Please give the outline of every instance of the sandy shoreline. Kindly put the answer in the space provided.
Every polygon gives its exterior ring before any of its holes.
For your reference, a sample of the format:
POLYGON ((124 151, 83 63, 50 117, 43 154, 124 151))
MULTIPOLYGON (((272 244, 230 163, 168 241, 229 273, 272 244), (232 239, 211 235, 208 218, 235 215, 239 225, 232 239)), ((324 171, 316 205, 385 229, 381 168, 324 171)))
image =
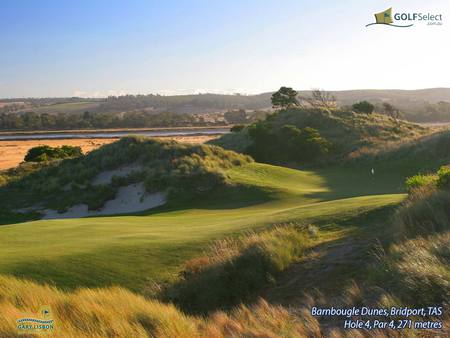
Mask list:
MULTIPOLYGON (((22 163, 24 157, 30 148, 42 145, 48 145, 53 147, 65 145, 80 146, 85 154, 105 144, 117 141, 117 138, 81 138, 79 139, 57 139, 35 140, 14 140, 0 141, 0 170, 11 168, 17 166, 21 161, 22 163)), ((215 138, 219 135, 196 135, 194 136, 179 136, 157 137, 163 139, 171 139, 185 143, 202 143, 215 138)))

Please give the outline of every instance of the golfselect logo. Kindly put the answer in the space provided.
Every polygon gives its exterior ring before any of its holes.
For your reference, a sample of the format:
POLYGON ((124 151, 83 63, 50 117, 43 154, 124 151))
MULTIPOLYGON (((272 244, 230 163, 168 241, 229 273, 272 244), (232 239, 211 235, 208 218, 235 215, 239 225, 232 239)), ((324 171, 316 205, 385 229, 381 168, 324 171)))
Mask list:
POLYGON ((374 25, 386 25, 396 27, 404 28, 413 26, 415 22, 425 22, 429 25, 442 25, 442 14, 420 13, 392 13, 392 7, 382 12, 374 14, 376 22, 372 23, 366 25, 366 27, 374 25))

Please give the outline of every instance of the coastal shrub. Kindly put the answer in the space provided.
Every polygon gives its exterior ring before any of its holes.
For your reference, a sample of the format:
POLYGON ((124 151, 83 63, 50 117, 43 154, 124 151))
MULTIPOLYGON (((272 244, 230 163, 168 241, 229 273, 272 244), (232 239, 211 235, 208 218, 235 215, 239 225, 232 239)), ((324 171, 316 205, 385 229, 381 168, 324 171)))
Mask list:
POLYGON ((441 167, 438 172, 437 175, 438 177, 437 182, 437 186, 442 189, 450 189, 450 168, 446 167, 441 167))
POLYGON ((361 101, 353 104, 352 107, 353 111, 364 114, 372 114, 375 108, 375 106, 369 102, 367 101, 361 101))
POLYGON ((310 162, 318 159, 327 154, 332 145, 324 138, 320 134, 316 129, 309 127, 299 128, 294 125, 286 124, 280 128, 276 128, 265 121, 261 121, 248 126, 248 134, 253 143, 247 148, 247 152, 257 160, 265 162, 310 162))
POLYGON ((406 187, 409 192, 411 192, 416 189, 423 187, 430 186, 436 187, 440 189, 446 190, 450 189, 450 168, 445 166, 440 168, 436 174, 432 174, 424 175, 420 174, 410 177, 406 178, 406 187))
POLYGON ((64 145, 60 147, 53 147, 46 145, 42 145, 44 146, 39 146, 31 148, 27 153, 24 159, 25 162, 41 162, 50 161, 50 160, 67 158, 81 156, 82 152, 81 147, 64 145))
POLYGON ((406 187, 409 192, 413 191, 412 190, 432 184, 436 183, 436 175, 425 175, 419 174, 414 176, 406 178, 406 187))

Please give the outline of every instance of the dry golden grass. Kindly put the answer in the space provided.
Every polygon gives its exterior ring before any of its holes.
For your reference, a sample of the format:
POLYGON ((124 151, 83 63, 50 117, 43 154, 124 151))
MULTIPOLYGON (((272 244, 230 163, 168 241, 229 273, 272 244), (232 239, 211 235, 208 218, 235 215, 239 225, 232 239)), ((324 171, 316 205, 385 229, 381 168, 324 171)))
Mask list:
MULTIPOLYGON (((30 282, 7 277, 0 277, 0 312, 2 316, 0 323, 0 337, 38 337, 34 335, 23 336, 18 333, 16 320, 27 315, 33 314, 44 304, 50 306, 55 320, 54 331, 48 337, 88 338, 121 337, 193 337, 223 338, 232 337, 273 338, 280 337, 292 338, 297 337, 391 337, 441 336, 445 336, 445 331, 436 331, 416 332, 409 330, 376 330, 368 331, 346 330, 321 324, 315 317, 311 316, 308 309, 313 303, 295 311, 295 315, 287 309, 280 306, 273 306, 262 300, 251 306, 241 305, 230 313, 219 311, 205 318, 184 315, 173 306, 146 299, 121 288, 95 289, 84 289, 71 293, 66 293, 49 286, 43 286, 30 282)), ((360 288, 355 284, 345 291, 343 297, 350 304, 359 298, 364 297, 360 288)), ((396 304, 396 299, 386 294, 380 301, 379 306, 388 307, 396 304)), ((444 325, 450 324, 448 318, 444 320, 444 325)))
POLYGON ((251 307, 241 306, 229 314, 218 312, 207 318, 188 316, 184 315, 173 306, 144 298, 119 287, 104 289, 84 289, 69 293, 63 292, 53 287, 39 285, 35 283, 4 276, 0 276, 0 312, 2 316, 0 323, 0 337, 25 337, 18 333, 16 320, 25 316, 35 314, 42 305, 50 306, 55 321, 54 330, 50 337, 98 338, 102 337, 211 337, 215 338, 236 337, 300 337, 305 332, 314 332, 302 324, 284 308, 270 305, 262 301, 251 307))

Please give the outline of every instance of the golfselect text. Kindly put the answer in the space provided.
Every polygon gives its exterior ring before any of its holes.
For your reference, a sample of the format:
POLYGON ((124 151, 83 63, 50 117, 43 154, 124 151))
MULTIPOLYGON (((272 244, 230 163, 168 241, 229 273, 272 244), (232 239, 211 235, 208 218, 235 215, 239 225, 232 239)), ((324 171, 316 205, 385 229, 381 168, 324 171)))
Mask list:
POLYGON ((396 13, 394 14, 394 18, 395 20, 414 21, 442 21, 442 14, 434 14, 426 13, 428 14, 420 13, 396 13))

